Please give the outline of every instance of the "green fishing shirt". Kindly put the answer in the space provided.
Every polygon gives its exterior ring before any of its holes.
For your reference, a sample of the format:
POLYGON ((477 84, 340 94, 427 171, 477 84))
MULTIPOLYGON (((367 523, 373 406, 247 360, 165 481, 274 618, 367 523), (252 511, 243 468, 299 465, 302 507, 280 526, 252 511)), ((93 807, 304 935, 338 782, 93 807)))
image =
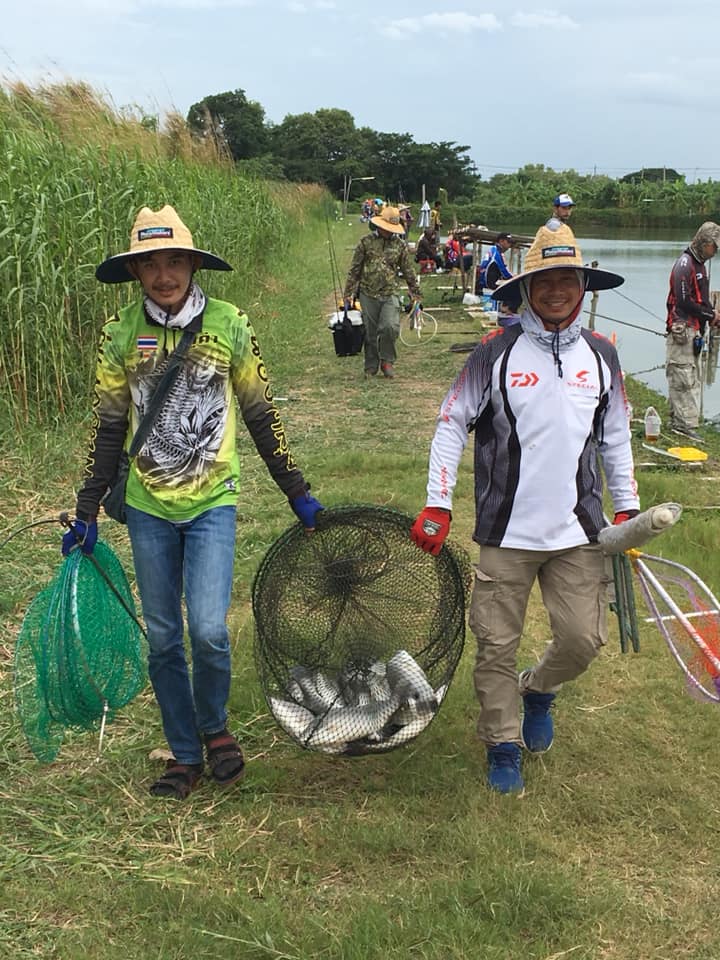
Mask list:
MULTIPOLYGON (((189 520, 212 507, 236 504, 241 486, 240 467, 236 441, 238 407, 251 436, 274 481, 290 499, 304 492, 307 486, 289 451, 285 430, 273 398, 255 333, 247 316, 230 303, 208 298, 205 309, 188 326, 196 335, 178 375, 155 420, 149 436, 131 464, 126 493, 127 504, 146 512, 173 521, 189 520)), ((167 363, 168 354, 176 347, 184 331, 158 325, 145 314, 142 298, 121 310, 103 326, 98 357, 90 447, 85 470, 85 479, 76 503, 79 518, 98 515, 99 503, 114 478, 122 448, 127 449, 167 363)))

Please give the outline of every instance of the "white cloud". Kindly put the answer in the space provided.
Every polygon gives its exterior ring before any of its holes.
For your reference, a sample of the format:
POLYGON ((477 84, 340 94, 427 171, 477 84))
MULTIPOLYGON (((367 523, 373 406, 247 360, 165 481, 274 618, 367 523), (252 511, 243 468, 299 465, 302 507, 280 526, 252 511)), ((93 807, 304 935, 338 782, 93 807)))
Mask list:
POLYGON ((501 23, 494 14, 488 14, 474 15, 461 12, 451 12, 449 13, 432 13, 413 18, 406 18, 390 21, 381 28, 380 32, 389 37, 398 38, 407 33, 419 34, 423 32, 464 33, 475 30, 490 32, 501 29, 501 23))
POLYGON ((520 11, 512 15, 510 19, 510 25, 523 29, 540 29, 544 28, 559 29, 577 29, 580 25, 567 15, 550 10, 545 10, 535 13, 527 13, 520 11))

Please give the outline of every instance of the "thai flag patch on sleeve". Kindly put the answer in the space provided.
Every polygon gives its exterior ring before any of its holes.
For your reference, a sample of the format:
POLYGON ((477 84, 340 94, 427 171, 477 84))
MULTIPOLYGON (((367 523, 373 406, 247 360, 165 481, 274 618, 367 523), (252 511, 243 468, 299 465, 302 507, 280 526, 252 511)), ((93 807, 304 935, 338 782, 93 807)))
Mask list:
POLYGON ((136 341, 137 349, 141 352, 152 352, 157 350, 158 340, 156 336, 138 336, 136 341))

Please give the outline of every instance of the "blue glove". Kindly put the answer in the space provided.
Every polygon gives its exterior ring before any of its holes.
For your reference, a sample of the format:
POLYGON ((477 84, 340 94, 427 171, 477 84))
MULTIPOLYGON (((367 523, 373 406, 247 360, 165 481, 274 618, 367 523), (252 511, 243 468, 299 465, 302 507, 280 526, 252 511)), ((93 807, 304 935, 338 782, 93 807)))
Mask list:
POLYGON ((71 550, 80 547, 82 553, 88 555, 92 553, 98 538, 97 524, 95 520, 85 521, 76 519, 69 522, 69 530, 63 535, 61 551, 63 556, 68 556, 71 550))
POLYGON ((315 529, 315 520, 316 514, 325 508, 309 492, 305 492, 289 501, 291 508, 307 531, 311 531, 315 529))

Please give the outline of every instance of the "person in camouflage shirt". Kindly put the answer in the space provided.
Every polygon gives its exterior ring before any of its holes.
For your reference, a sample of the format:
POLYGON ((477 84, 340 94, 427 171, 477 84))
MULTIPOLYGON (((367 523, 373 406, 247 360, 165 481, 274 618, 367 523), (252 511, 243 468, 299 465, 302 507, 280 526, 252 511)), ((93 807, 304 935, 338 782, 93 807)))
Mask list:
POLYGON ((135 219, 128 252, 107 258, 97 269, 96 276, 103 283, 140 282, 143 294, 118 311, 104 326, 99 346, 89 454, 73 521, 63 538, 62 553, 77 549, 90 555, 98 538, 97 517, 106 492, 113 483, 123 451, 128 449, 173 352, 187 331, 192 343, 137 455, 131 458, 125 493, 127 525, 147 633, 149 672, 172 757, 163 773, 149 788, 153 795, 184 800, 202 778, 205 752, 213 781, 223 788, 237 781, 245 771, 241 748, 226 726, 231 677, 231 654, 226 620, 232 591, 237 503, 242 491, 244 512, 252 512, 252 495, 243 485, 237 446, 237 408, 270 474, 306 530, 312 531, 321 505, 311 494, 292 456, 253 328, 247 316, 233 304, 206 296, 194 278, 197 269, 232 270, 223 259, 194 247, 191 233, 170 205, 156 212, 144 206, 135 219), (191 673, 184 645, 183 597, 192 659, 191 673))
POLYGON ((382 212, 369 221, 377 230, 362 238, 355 249, 344 289, 345 304, 347 308, 358 294, 366 333, 364 344, 364 368, 366 376, 375 376, 379 369, 387 379, 393 377, 396 358, 396 343, 400 327, 400 303, 396 291, 398 273, 405 279, 410 294, 414 301, 420 302, 421 294, 408 248, 400 238, 404 231, 398 208, 384 206, 382 212))

